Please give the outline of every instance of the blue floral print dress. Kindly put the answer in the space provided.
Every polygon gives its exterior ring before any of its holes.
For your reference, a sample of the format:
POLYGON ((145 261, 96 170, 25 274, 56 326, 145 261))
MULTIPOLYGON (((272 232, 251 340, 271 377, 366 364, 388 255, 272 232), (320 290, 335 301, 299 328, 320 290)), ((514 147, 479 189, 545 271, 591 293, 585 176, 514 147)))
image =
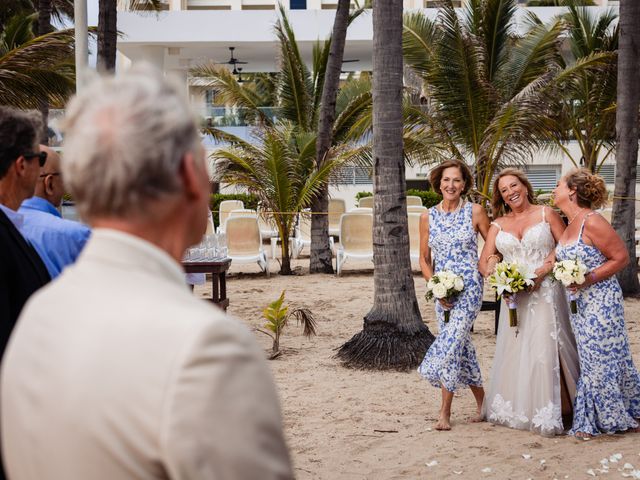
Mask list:
POLYGON ((439 326, 439 334, 427 352, 417 371, 435 387, 443 387, 452 392, 468 386, 482 386, 482 380, 475 350, 470 338, 470 329, 480 310, 482 302, 483 280, 478 270, 477 232, 473 229, 472 218, 473 204, 467 201, 460 210, 453 212, 442 212, 437 206, 429 210, 429 244, 435 264, 434 272, 449 270, 463 278, 464 288, 454 301, 454 306, 450 312, 450 321, 444 324, 444 310, 439 301, 435 303, 436 313, 439 326))
MULTIPOLYGON (((571 322, 577 344, 581 373, 578 381, 571 435, 580 432, 595 435, 602 433, 612 433, 638 427, 637 420, 640 416, 640 375, 634 365, 629 347, 629 343, 625 327, 622 292, 617 279, 613 276, 577 291, 577 314, 571 314, 571 322)), ((591 213, 583 220, 577 241, 566 245, 558 244, 556 251, 558 260, 581 260, 591 272, 608 260, 596 246, 585 244, 582 238, 585 220, 591 213)))

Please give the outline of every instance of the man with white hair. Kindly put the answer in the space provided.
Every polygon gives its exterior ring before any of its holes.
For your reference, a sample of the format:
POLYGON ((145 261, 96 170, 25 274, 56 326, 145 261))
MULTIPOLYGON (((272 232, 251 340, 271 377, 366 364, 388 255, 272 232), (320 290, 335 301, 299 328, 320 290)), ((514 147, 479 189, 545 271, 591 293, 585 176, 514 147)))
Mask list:
POLYGON ((96 82, 68 105, 63 172, 81 216, 93 227, 93 233, 80 257, 56 282, 38 292, 27 305, 8 347, 2 371, 2 448, 9 477, 13 480, 214 479, 293 479, 282 429, 277 394, 263 355, 248 329, 215 307, 194 297, 186 286, 180 261, 186 248, 199 242, 206 228, 209 186, 203 151, 193 117, 183 96, 155 70, 143 68, 96 82))
POLYGON ((21 232, 39 254, 52 278, 57 277, 65 267, 74 262, 82 250, 90 235, 90 229, 81 223, 63 218, 57 209, 61 204, 64 192, 64 187, 62 177, 60 155, 54 150, 44 145, 40 145, 40 150, 47 153, 46 161, 40 172, 34 195, 23 202, 19 210, 23 217, 21 232))

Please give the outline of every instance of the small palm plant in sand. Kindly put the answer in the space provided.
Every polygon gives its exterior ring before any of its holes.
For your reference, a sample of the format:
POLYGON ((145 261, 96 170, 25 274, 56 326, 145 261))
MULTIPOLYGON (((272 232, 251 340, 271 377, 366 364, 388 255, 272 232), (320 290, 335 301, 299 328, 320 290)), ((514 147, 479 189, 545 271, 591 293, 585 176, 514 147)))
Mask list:
POLYGON ((290 309, 289 305, 284 304, 285 296, 285 291, 283 290, 279 298, 267 306, 263 311, 263 316, 266 322, 262 328, 257 328, 258 331, 267 335, 272 338, 273 342, 271 353, 268 359, 274 359, 281 355, 280 344, 280 338, 283 330, 293 316, 297 322, 303 326, 303 333, 307 338, 316 334, 316 322, 310 310, 305 308, 300 308, 290 309))

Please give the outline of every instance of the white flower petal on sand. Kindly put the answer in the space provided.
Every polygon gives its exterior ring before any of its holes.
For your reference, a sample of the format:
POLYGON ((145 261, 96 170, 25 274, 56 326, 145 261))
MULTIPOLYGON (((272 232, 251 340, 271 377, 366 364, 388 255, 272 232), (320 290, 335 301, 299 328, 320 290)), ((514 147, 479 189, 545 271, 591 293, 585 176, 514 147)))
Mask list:
POLYGON ((532 458, 533 457, 529 454, 522 454, 523 459, 527 460, 532 458))
POLYGON ((492 471, 493 470, 489 467, 486 467, 481 470, 482 473, 491 473, 492 471))
POLYGON ((623 458, 622 454, 618 453, 615 453, 609 457, 609 461, 612 463, 616 463, 623 458))
POLYGON ((434 461, 427 462, 424 464, 428 467, 433 467, 439 464, 438 463, 436 460, 432 460, 434 461))
POLYGON ((460 475, 464 472, 462 471, 455 471, 454 469, 453 473, 457 475, 460 475))
POLYGON ((587 474, 591 476, 595 477, 596 475, 595 471, 592 469, 590 469, 586 471, 587 474))
POLYGON ((626 469, 633 470, 634 468, 634 466, 633 465, 629 463, 625 463, 623 467, 623 470, 628 470, 626 469))

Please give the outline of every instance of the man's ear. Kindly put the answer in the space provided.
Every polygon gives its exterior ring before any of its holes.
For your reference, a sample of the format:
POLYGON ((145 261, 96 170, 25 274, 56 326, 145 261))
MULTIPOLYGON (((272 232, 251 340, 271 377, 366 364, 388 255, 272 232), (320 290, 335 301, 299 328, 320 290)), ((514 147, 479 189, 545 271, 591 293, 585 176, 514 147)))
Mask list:
POLYGON ((44 179, 44 184, 45 194, 48 196, 52 196, 55 192, 53 186, 54 177, 51 175, 47 175, 44 179))
POLYGON ((19 156, 13 163, 13 167, 15 170, 16 174, 21 175, 23 175, 27 168, 27 159, 23 156, 19 156))
POLYGON ((199 187, 199 169, 197 168, 196 159, 192 152, 187 152, 183 157, 180 168, 180 175, 185 194, 190 199, 198 199, 202 194, 201 190, 199 187))

